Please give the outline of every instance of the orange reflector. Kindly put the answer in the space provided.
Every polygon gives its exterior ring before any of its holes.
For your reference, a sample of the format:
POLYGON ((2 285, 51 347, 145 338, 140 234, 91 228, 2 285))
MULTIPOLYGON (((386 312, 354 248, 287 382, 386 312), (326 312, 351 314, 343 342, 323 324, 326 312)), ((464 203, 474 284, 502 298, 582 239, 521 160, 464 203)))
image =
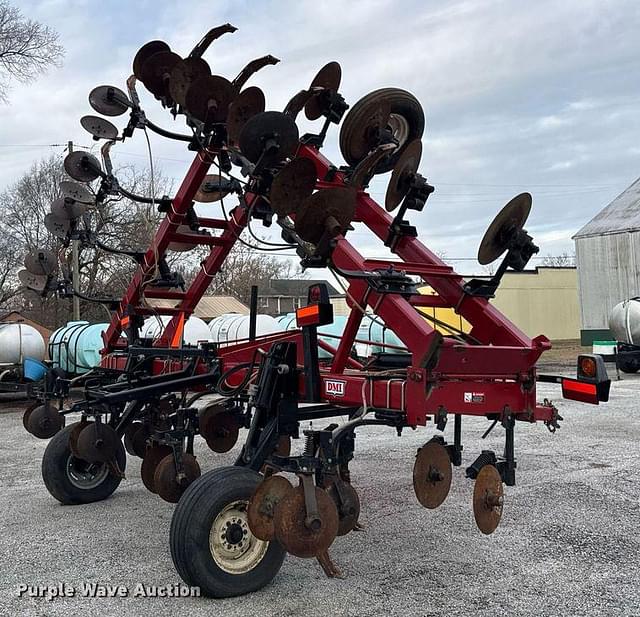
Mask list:
POLYGON ((122 318, 121 317, 120 324, 123 327, 121 328, 126 328, 128 325, 130 321, 130 320, 129 316, 126 316, 122 318))
POLYGON ((180 313, 178 326, 177 326, 172 339, 171 344, 171 348, 179 348, 182 338, 184 329, 185 318, 184 317, 184 313, 180 313))
POLYGON ((567 378, 562 378, 562 389, 563 397, 569 399, 592 404, 599 404, 599 401, 596 384, 589 383, 567 378))
POLYGON ((581 357, 579 365, 579 371, 580 375, 585 377, 592 378, 596 378, 597 368, 596 363, 594 359, 590 357, 581 357))
POLYGON ((296 311, 296 319, 298 327, 313 325, 318 323, 320 319, 320 306, 316 304, 298 308, 296 311))

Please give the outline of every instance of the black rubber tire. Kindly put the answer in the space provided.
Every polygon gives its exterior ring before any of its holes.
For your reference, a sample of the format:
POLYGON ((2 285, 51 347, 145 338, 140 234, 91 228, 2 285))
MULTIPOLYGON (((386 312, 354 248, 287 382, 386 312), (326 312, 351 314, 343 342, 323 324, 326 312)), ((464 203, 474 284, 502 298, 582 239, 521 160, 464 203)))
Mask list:
POLYGON ((361 161, 350 154, 348 145, 352 132, 352 128, 360 122, 361 112, 373 102, 381 99, 389 101, 392 114, 403 116, 406 120, 408 125, 408 135, 398 149, 391 155, 381 160, 375 168, 375 174, 381 174, 390 171, 401 156, 406 146, 414 140, 422 137, 425 127, 425 116, 421 105, 414 95, 407 91, 396 88, 382 88, 369 93, 356 102, 347 114, 341 127, 340 136, 340 149, 343 156, 348 165, 355 167, 361 161))
MULTIPOLYGON (((70 505, 85 504, 104 500, 112 494, 120 484, 122 478, 116 475, 110 470, 101 482, 95 486, 83 489, 72 482, 68 474, 68 465, 69 459, 72 455, 69 444, 69 435, 76 424, 71 424, 57 433, 48 444, 42 460, 42 476, 46 487, 50 494, 63 505, 70 505)), ((116 456, 120 470, 124 472, 126 465, 126 453, 120 441, 116 456)))
POLYGON ((640 368, 635 361, 627 361, 619 360, 619 367, 621 371, 625 373, 632 374, 637 373, 640 368))
POLYGON ((223 467, 206 473, 190 485, 180 500, 173 514, 170 532, 170 545, 172 558, 179 575, 189 586, 199 586, 203 595, 219 598, 243 595, 263 588, 276 576, 286 556, 286 552, 277 541, 271 541, 263 557, 251 571, 240 574, 231 574, 220 568, 212 556, 209 546, 209 534, 217 516, 227 505, 239 500, 249 500, 262 480, 262 476, 256 472, 242 467, 223 467))

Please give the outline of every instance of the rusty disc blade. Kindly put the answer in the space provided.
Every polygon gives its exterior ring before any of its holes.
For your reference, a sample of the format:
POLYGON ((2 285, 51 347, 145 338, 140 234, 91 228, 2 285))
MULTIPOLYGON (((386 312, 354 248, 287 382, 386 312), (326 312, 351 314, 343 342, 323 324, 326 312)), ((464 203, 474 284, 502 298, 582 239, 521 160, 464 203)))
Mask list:
POLYGON ((391 177, 387 190, 385 200, 385 209, 390 212, 397 208, 409 191, 411 179, 417 172, 420 162, 422 154, 422 145, 421 140, 416 139, 407 146, 395 165, 391 177))
POLYGON ((142 422, 133 422, 127 426, 124 432, 123 439, 125 449, 130 455, 143 457, 146 449, 146 445, 139 456, 134 447, 134 438, 137 431, 143 428, 142 422))
POLYGON ((391 113, 391 104, 383 99, 377 98, 361 106, 356 105, 346 116, 340 131, 340 149, 348 165, 355 166, 372 150, 378 145, 380 132, 387 127, 391 113))
POLYGON ((485 233, 478 251, 478 260, 481 265, 486 265, 496 260, 508 247, 508 243, 511 238, 511 234, 516 230, 522 229, 529 215, 532 204, 532 196, 528 193, 521 193, 509 201, 496 216, 485 233))
POLYGON ((170 51, 170 47, 166 42, 159 40, 155 40, 147 43, 140 48, 136 54, 133 61, 133 74, 140 80, 142 80, 142 66, 150 57, 159 52, 170 51))
POLYGON ((156 493, 164 500, 170 503, 177 503, 187 487, 201 475, 201 469, 194 455, 183 453, 181 458, 184 477, 178 479, 175 463, 174 455, 170 454, 164 457, 158 464, 155 470, 153 483, 156 493))
POLYGON ((113 123, 101 117, 90 115, 85 115, 80 120, 81 126, 94 137, 100 139, 115 140, 118 136, 118 129, 113 123))
MULTIPOLYGON (((321 68, 312 81, 310 88, 320 87, 329 90, 337 91, 340 85, 341 79, 341 67, 338 62, 332 61, 321 68)), ((322 92, 311 98, 305 105, 305 115, 310 120, 316 120, 322 115, 323 109, 321 102, 322 92)))
POLYGON ((337 508, 339 519, 338 536, 344 536, 353 530, 357 525, 360 513, 360 500, 357 492, 351 484, 339 479, 337 479, 328 486, 326 490, 329 495, 333 500, 337 508))
POLYGON ((276 506, 274 514, 274 521, 275 537, 285 549, 291 554, 298 557, 307 558, 316 556, 328 549, 336 538, 339 525, 339 519, 336 505, 327 492, 315 486, 315 492, 321 524, 318 529, 311 529, 305 525, 307 514, 303 486, 299 485, 287 493, 276 506))
POLYGON ((242 153, 247 159, 254 163, 261 159, 267 165, 282 161, 294 154, 298 146, 299 134, 297 126, 292 118, 281 112, 273 111, 268 111, 257 114, 249 119, 242 130, 239 139, 239 146, 242 153), (265 147, 273 140, 278 146, 265 153, 265 147))
POLYGON ((78 437, 81 431, 88 425, 88 421, 84 418, 82 420, 74 424, 72 429, 69 433, 69 447, 72 454, 77 458, 81 458, 78 452, 77 445, 78 437))
POLYGON ((61 219, 52 213, 47 213, 44 218, 44 224, 46 229, 53 235, 58 238, 65 239, 71 230, 71 221, 66 219, 61 219))
POLYGON ((218 453, 225 453, 232 449, 238 439, 240 426, 236 417, 232 414, 225 410, 211 418, 205 423, 200 425, 200 433, 205 439, 210 449, 218 453))
POLYGON ((274 522, 273 523, 275 509, 280 500, 294 488, 287 478, 277 475, 272 475, 265 479, 258 487, 249 502, 247 513, 248 523, 251 531, 259 540, 270 541, 275 537, 274 522))
POLYGON ((95 203, 95 197, 84 185, 70 181, 61 181, 59 186, 63 197, 72 199, 79 203, 87 205, 95 203))
POLYGON ((51 206, 51 210, 54 216, 58 219, 74 220, 80 218, 87 208, 85 204, 78 202, 71 198, 63 198, 55 199, 51 206))
POLYGON ((320 190, 304 201, 298 208, 295 218, 295 230, 303 240, 316 244, 320 241, 326 232, 332 237, 345 233, 348 226, 355 214, 356 200, 356 193, 354 189, 345 187, 320 190))
POLYGON ((36 401, 30 405, 24 410, 22 420, 24 429, 28 431, 28 422, 31 412, 35 409, 40 405, 40 403, 36 401))
POLYGON ((473 499, 473 508, 475 520, 478 527, 482 533, 488 535, 494 532, 501 520, 503 508, 503 486, 501 477, 495 466, 487 464, 480 471, 475 481, 473 499))
POLYGON ((42 439, 47 439, 54 436, 64 425, 64 418, 50 403, 46 403, 37 407, 31 411, 27 420, 27 430, 36 437, 42 439))
POLYGON ((141 80, 147 89, 157 97, 166 97, 169 95, 168 86, 171 73, 174 67, 182 61, 181 57, 173 52, 169 51, 160 51, 147 58, 141 66, 141 80))
POLYGON ((101 165, 98 159, 94 156, 88 153, 80 151, 76 151, 67 155, 64 160, 64 166, 65 170, 70 177, 80 182, 91 182, 100 176, 101 165))
POLYGON ((443 503, 449 493, 452 477, 452 468, 450 458, 446 449, 442 444, 436 441, 429 441, 420 449, 415 460, 413 471, 413 485, 416 496, 421 505, 429 509, 435 509, 443 503))
POLYGON ((37 275, 42 275, 47 276, 52 274, 58 269, 58 263, 56 255, 54 252, 47 249, 38 249, 27 254, 24 260, 25 268, 31 273, 37 275))
POLYGON ((171 71, 169 82, 169 95, 173 101, 184 107, 186 94, 191 84, 200 79, 211 75, 211 70, 208 63, 204 59, 197 57, 188 57, 175 65, 171 71))
POLYGON ((90 463, 105 463, 114 459, 116 455, 120 440, 115 430, 110 426, 100 422, 90 422, 80 432, 77 439, 76 448, 78 454, 80 458, 90 463))
POLYGON ((218 123, 226 121, 229 106, 235 95, 234 87, 225 77, 214 75, 199 78, 199 79, 192 83, 185 95, 185 108, 192 116, 201 121, 218 123))
POLYGON ((90 105, 96 112, 106 116, 114 117, 126 113, 129 107, 128 103, 129 101, 128 96, 121 90, 115 86, 104 85, 94 88, 89 95, 89 101, 90 105))
POLYGON ((251 86, 242 91, 229 106, 227 120, 227 130, 228 142, 232 144, 238 144, 242 130, 248 121, 254 116, 265 111, 265 96, 261 89, 255 86, 251 86))
POLYGON ((162 460, 169 455, 173 456, 173 451, 171 446, 155 444, 155 445, 147 447, 141 466, 141 478, 146 488, 152 493, 156 493, 154 482, 155 471, 162 460))
POLYGON ((272 183, 270 191, 270 204, 273 212, 280 216, 284 216, 296 212, 303 201, 311 196, 315 187, 317 176, 316 168, 313 162, 306 158, 295 158, 277 173, 272 183))
POLYGON ((226 197, 230 193, 229 186, 230 183, 219 175, 215 174, 210 174, 205 177, 194 197, 194 201, 202 203, 210 203, 218 201, 226 197))
POLYGON ((36 292, 44 292, 47 287, 48 277, 45 275, 35 275, 25 270, 20 270, 17 275, 20 282, 24 287, 36 292))

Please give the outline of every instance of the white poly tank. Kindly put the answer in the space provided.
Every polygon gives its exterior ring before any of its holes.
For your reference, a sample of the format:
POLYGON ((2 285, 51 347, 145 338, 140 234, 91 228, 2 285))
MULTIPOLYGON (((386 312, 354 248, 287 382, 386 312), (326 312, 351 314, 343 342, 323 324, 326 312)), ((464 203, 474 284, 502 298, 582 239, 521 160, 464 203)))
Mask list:
POLYGON ((24 358, 29 357, 41 361, 45 358, 45 342, 40 332, 30 325, 21 323, 7 323, 5 324, 0 324, 0 365, 7 365, 22 364, 24 358))
MULTIPOLYGON (((193 315, 186 320, 184 328, 182 344, 194 346, 203 341, 209 341, 211 338, 208 325, 201 319, 193 315)), ((147 318, 144 322, 140 332, 141 338, 148 338, 155 339, 160 337, 166 326, 171 321, 171 316, 164 315, 162 316, 147 318)))
POLYGON ((609 328, 616 340, 620 342, 636 345, 640 345, 640 298, 635 297, 615 305, 609 316, 609 328))
MULTIPOLYGON (((228 344, 235 341, 249 338, 249 332, 250 316, 237 313, 227 313, 215 318, 209 323, 210 338, 215 343, 224 344, 228 344)), ((284 329, 272 316, 264 314, 258 314, 256 317, 256 336, 262 336, 281 331, 284 329)))

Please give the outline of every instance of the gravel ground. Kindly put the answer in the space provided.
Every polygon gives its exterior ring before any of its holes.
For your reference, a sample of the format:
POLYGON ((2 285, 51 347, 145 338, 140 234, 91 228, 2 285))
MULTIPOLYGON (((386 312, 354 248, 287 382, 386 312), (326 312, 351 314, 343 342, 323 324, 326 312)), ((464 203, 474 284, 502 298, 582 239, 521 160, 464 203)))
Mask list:
MULTIPOLYGON (((502 524, 492 536, 483 536, 475 527, 471 506, 473 484, 464 478, 463 468, 455 469, 451 493, 442 507, 432 512, 420 508, 413 494, 411 474, 414 451, 433 434, 431 430, 407 431, 399 440, 391 429, 370 427, 358 433, 356 458, 352 466, 353 481, 361 496, 363 531, 337 539, 330 552, 344 574, 343 579, 326 579, 316 562, 289 557, 271 586, 250 596, 219 601, 202 598, 38 598, 18 597, 18 584, 56 585, 62 583, 79 588, 84 581, 126 586, 133 591, 137 583, 160 585, 179 583, 168 549, 168 533, 173 507, 145 490, 139 477, 140 460, 129 458, 126 482, 105 502, 77 507, 62 507, 48 494, 41 481, 40 460, 46 444, 24 433, 18 413, 0 414, 2 435, 0 515, 4 529, 0 539, 0 615, 168 615, 297 615, 366 615, 583 616, 640 616, 640 507, 639 503, 640 421, 636 404, 640 390, 640 377, 625 376, 624 381, 614 383, 611 402, 599 408, 562 401, 563 428, 551 436, 543 425, 517 426, 518 486, 507 488, 502 524)), ((469 419, 465 424, 465 462, 467 466, 483 448, 502 449, 499 429, 483 443, 478 439, 487 422, 469 419)), ((220 456, 200 447, 198 452, 203 471, 233 461, 233 454, 220 456)), ((559 397, 556 386, 540 385, 539 397, 559 397)))

